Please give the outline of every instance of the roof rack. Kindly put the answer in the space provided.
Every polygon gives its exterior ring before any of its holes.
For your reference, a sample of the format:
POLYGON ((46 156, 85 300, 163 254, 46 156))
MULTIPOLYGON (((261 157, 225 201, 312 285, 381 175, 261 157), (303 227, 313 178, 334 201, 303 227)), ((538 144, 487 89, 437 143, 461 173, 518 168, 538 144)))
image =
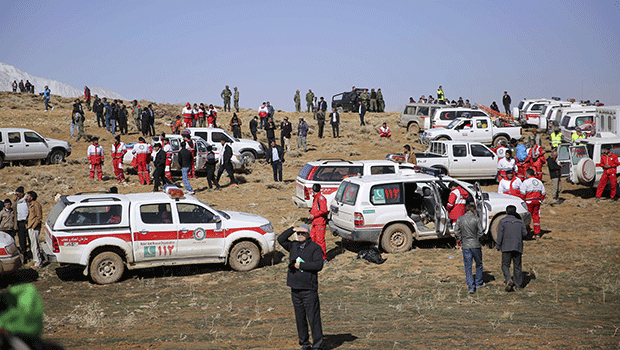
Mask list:
POLYGON ((319 159, 316 161, 323 161, 323 164, 325 164, 329 162, 346 162, 350 164, 354 164, 353 163, 352 161, 348 161, 341 158, 335 158, 333 159, 330 158, 326 159, 319 159))

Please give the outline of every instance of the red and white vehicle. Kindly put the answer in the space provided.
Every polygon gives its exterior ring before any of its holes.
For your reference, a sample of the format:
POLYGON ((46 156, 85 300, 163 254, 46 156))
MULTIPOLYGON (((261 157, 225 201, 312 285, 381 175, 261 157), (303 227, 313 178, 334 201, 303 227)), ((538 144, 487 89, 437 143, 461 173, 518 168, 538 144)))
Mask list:
POLYGON ((530 125, 534 126, 539 127, 540 123, 539 117, 540 117, 542 111, 544 106, 557 102, 557 100, 549 99, 532 99, 528 100, 524 99, 519 103, 518 107, 513 108, 513 115, 516 119, 517 116, 523 126, 530 125))
POLYGON ((22 258, 20 253, 15 244, 14 238, 4 231, 0 231, 0 275, 18 270, 22 265, 22 258))
POLYGON ((383 174, 394 174, 405 170, 415 171, 415 164, 400 163, 384 160, 345 161, 341 159, 335 160, 320 160, 306 163, 299 173, 296 179, 296 194, 292 198, 295 205, 301 208, 312 208, 313 196, 312 188, 315 183, 321 184, 321 192, 325 197, 329 207, 336 194, 338 188, 343 179, 354 176, 378 175, 383 174))
POLYGON ((104 284, 117 282, 122 276, 125 269, 135 269, 169 265, 182 265, 212 263, 227 263, 236 271, 248 271, 258 266, 262 255, 275 251, 275 235, 271 221, 257 215, 213 209, 192 196, 186 195, 177 187, 168 187, 165 193, 108 194, 96 193, 62 196, 50 212, 46 221, 45 230, 46 242, 41 246, 52 261, 83 266, 85 275, 89 275, 95 283, 104 284))

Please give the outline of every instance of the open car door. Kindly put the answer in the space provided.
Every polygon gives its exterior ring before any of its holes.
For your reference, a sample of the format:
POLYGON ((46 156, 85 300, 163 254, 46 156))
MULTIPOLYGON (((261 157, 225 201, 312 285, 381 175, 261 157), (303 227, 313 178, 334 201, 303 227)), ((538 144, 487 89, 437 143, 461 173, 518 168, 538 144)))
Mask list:
POLYGON ((481 188, 479 182, 475 182, 474 187, 475 192, 474 195, 474 202, 476 207, 476 211, 480 218, 482 223, 483 228, 483 232, 487 233, 488 225, 488 211, 481 188))
POLYGON ((435 202, 434 213, 435 211, 434 219, 436 231, 438 235, 446 235, 449 221, 447 209, 443 205, 440 193, 439 185, 435 183, 429 184, 432 186, 435 202))
POLYGON ((558 157, 556 161, 561 168, 561 177, 565 177, 570 175, 571 161, 570 148, 570 144, 560 144, 558 148, 558 157))

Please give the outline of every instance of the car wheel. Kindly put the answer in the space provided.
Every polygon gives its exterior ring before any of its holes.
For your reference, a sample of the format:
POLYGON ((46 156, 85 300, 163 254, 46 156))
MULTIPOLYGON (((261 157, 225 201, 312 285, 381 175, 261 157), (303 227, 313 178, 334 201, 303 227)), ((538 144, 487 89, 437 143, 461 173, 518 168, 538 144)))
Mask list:
POLYGON ((343 107, 342 106, 338 106, 336 109, 337 113, 341 114, 345 112, 343 107))
POLYGON ((241 154, 247 161, 250 165, 251 164, 255 162, 256 157, 253 152, 249 151, 243 151, 241 154))
POLYGON ((63 162, 65 158, 65 153, 61 150, 54 150, 51 154, 49 158, 49 163, 52 164, 59 164, 63 162))
POLYGON ((0 168, 1 170, 4 166, 4 156, 0 154, 0 168))
POLYGON ((418 124, 416 123, 412 123, 408 125, 408 132, 414 134, 418 134, 420 130, 420 128, 418 124))
POLYGON ((508 143, 509 139, 508 141, 507 137, 503 136, 497 136, 493 141, 493 145, 496 146, 497 146, 501 143, 509 144, 508 143))
POLYGON ((232 269, 239 271, 248 271, 253 269, 257 267, 259 263, 261 258, 260 251, 256 244, 247 241, 243 241, 236 244, 232 249, 229 256, 229 263, 232 269))
POLYGON ((99 253, 92 261, 89 269, 91 277, 96 284, 107 284, 114 283, 120 280, 124 272, 125 267, 123 261, 119 255, 113 252, 105 251, 106 252, 99 253))
POLYGON ((412 247, 413 239, 412 233, 408 226, 401 224, 395 224, 388 227, 383 234, 381 240, 381 246, 384 251, 388 253, 400 253, 408 251, 412 247))
POLYGON ((447 141, 451 140, 449 138, 445 136, 440 136, 442 137, 438 137, 437 140, 438 141, 447 141))
POLYGON ((491 236, 493 240, 493 242, 497 242, 497 235, 498 227, 500 220, 507 216, 505 215, 507 214, 503 214, 498 216, 492 221, 490 229, 491 236))

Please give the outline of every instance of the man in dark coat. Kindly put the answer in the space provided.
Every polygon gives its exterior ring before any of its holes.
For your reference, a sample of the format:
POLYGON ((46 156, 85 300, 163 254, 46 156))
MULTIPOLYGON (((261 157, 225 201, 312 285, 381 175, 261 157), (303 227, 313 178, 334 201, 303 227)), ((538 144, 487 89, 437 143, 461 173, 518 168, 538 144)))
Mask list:
POLYGON ((210 189, 215 185, 218 190, 220 187, 215 178, 215 174, 217 159, 213 150, 213 146, 209 145, 207 147, 206 163, 205 164, 206 174, 208 185, 210 189))
POLYGON ((336 109, 337 108, 332 108, 332 111, 329 116, 329 120, 332 127, 333 134, 333 138, 338 138, 339 136, 340 138, 339 133, 340 115, 339 114, 336 109))
POLYGON ((510 110, 511 98, 508 94, 507 91, 504 91, 504 94, 502 98, 502 102, 504 106, 506 115, 510 115, 511 114, 510 110))
POLYGON ((367 109, 362 100, 359 100, 358 103, 358 112, 360 119, 360 126, 365 126, 364 118, 367 109))
POLYGON ((253 137, 253 140, 256 141, 257 139, 258 121, 258 116, 256 116, 250 121, 249 125, 250 131, 253 137))
POLYGON ((524 224, 522 220, 516 217, 516 206, 510 205, 505 208, 507 216, 500 220, 497 231, 497 236, 496 249, 502 252, 502 270, 505 280, 505 288, 506 292, 510 292, 513 288, 519 291, 522 287, 522 264, 523 240, 528 234, 524 224), (510 276, 510 267, 511 261, 513 264, 513 277, 510 276))
POLYGON ((193 189, 189 181, 189 172, 193 163, 193 156, 189 149, 187 149, 186 141, 181 141, 181 149, 179 150, 178 157, 179 164, 181 168, 182 172, 182 179, 183 185, 187 193, 194 194, 193 189))
POLYGON ((273 173, 273 177, 275 182, 282 182, 282 164, 284 161, 284 152, 283 148, 279 145, 277 145, 275 140, 271 140, 270 144, 270 148, 266 154, 266 161, 272 165, 273 173))
POLYGON ((322 248, 310 238, 308 226, 304 224, 296 228, 291 227, 278 236, 278 241, 281 246, 290 253, 287 277, 287 284, 291 289, 291 295, 295 313, 299 342, 303 349, 322 349, 323 341, 323 336, 320 312, 320 305, 318 293, 318 273, 323 267, 322 248), (297 233, 297 241, 292 241, 288 239, 293 233, 297 233), (309 340, 308 329, 308 322, 312 333, 312 345, 309 340))
POLYGON ((155 143, 154 148, 156 155, 153 162, 154 164, 154 171, 153 175, 154 181, 154 186, 153 191, 155 192, 159 190, 160 182, 162 182, 165 184, 171 184, 171 181, 165 176, 165 172, 166 154, 161 148, 161 143, 155 143))
POLYGON ((232 162, 232 157, 233 153, 232 148, 222 137, 221 142, 222 148, 220 156, 220 163, 216 180, 216 189, 220 189, 219 182, 220 178, 225 169, 230 179, 230 186, 236 186, 237 183, 234 177, 234 174, 232 162))

